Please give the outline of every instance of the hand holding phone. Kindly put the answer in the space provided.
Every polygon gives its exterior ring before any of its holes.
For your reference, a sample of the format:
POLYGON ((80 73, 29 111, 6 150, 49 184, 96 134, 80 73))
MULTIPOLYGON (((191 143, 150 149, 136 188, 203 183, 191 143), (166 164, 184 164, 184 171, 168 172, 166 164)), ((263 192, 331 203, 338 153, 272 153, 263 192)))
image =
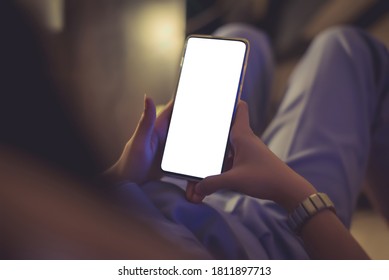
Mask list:
POLYGON ((209 176, 221 173, 228 143, 228 138, 237 102, 239 98, 244 75, 248 51, 248 42, 242 39, 234 39, 203 36, 190 36, 186 42, 181 67, 181 71, 177 89, 170 123, 161 165, 162 170, 168 174, 192 180, 199 180, 209 176))

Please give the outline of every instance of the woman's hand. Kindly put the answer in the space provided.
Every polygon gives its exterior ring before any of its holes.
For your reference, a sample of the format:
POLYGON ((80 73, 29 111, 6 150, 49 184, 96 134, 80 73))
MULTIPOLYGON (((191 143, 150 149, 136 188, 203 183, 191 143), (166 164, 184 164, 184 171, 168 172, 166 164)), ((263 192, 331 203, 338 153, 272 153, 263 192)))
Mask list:
POLYGON ((145 101, 144 110, 137 127, 133 135, 127 143, 118 161, 104 173, 104 176, 114 181, 119 181, 128 180, 140 184, 148 180, 159 178, 161 174, 159 166, 161 161, 162 148, 166 138, 166 135, 173 102, 171 100, 157 117, 156 112, 156 108, 152 99, 145 96, 144 103, 145 101))
POLYGON ((230 135, 230 140, 233 152, 233 161, 232 168, 222 174, 208 177, 198 183, 189 182, 187 189, 187 198, 193 202, 201 202, 205 196, 222 189, 228 189, 240 192, 255 197, 274 201, 290 211, 308 196, 316 192, 312 185, 291 169, 269 150, 265 144, 253 133, 249 125, 248 108, 246 103, 242 101, 238 104, 236 117, 230 135))

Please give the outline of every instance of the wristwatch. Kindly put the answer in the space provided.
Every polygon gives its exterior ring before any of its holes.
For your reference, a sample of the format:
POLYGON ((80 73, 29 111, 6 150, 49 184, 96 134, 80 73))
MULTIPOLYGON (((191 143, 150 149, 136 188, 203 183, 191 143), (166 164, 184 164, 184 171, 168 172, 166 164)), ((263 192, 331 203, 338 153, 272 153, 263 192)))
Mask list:
POLYGON ((290 213, 288 220, 289 225, 296 233, 300 233, 301 228, 307 221, 318 213, 323 210, 328 209, 332 211, 336 214, 336 211, 334 205, 328 196, 324 193, 317 193, 313 194, 300 203, 294 211, 290 213))

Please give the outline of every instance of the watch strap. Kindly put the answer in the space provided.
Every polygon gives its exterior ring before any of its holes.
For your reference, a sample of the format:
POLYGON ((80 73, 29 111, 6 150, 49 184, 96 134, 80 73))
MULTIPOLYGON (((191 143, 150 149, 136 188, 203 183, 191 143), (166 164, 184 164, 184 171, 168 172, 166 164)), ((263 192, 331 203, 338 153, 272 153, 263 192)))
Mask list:
POLYGON ((311 195, 299 204, 294 211, 290 213, 288 221, 289 226, 296 232, 299 233, 302 227, 307 221, 318 213, 323 210, 328 209, 332 211, 336 214, 336 211, 334 205, 326 193, 317 193, 311 195))

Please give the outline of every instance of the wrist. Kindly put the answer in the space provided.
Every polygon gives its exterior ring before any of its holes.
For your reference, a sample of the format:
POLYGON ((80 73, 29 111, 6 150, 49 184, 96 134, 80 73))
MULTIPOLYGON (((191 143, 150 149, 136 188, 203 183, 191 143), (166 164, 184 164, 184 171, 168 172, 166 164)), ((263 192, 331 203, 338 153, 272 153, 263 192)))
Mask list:
POLYGON ((294 182, 288 182, 290 183, 285 185, 288 186, 288 192, 279 199, 278 203, 286 210, 290 213, 291 212, 298 207, 299 204, 310 196, 318 192, 317 191, 308 181, 301 177, 299 179, 294 182))

